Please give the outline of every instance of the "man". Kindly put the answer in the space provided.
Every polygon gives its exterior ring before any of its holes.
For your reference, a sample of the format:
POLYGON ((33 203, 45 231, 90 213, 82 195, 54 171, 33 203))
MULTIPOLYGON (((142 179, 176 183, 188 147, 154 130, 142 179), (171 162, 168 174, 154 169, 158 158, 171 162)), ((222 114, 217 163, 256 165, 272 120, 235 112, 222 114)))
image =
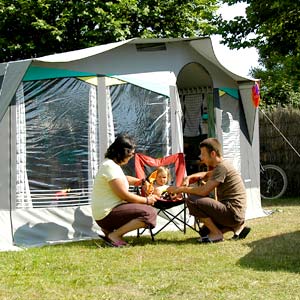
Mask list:
POLYGON ((241 177, 229 161, 224 160, 222 154, 222 147, 218 140, 214 138, 209 138, 204 140, 200 143, 201 157, 201 161, 207 166, 210 171, 197 173, 190 175, 185 178, 182 186, 178 187, 171 186, 166 190, 170 193, 185 193, 189 194, 187 205, 191 214, 201 221, 206 229, 207 235, 201 238, 199 242, 206 243, 211 243, 223 241, 223 233, 227 231, 234 231, 234 239, 245 238, 248 234, 251 228, 245 227, 246 195, 245 188, 241 177), (188 185, 196 180, 202 180, 206 182, 205 184, 193 187, 188 185), (209 197, 210 194, 216 191, 217 200, 213 198, 209 197))

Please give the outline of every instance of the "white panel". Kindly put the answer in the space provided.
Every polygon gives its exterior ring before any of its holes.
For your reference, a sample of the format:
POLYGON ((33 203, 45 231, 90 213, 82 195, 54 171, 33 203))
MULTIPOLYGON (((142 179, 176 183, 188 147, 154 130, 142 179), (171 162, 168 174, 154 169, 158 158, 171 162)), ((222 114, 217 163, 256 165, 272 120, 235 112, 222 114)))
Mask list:
POLYGON ((171 114, 171 121, 172 143, 172 154, 183 152, 183 143, 182 122, 182 113, 179 96, 178 92, 175 86, 170 86, 170 92, 171 114))
POLYGON ((98 100, 98 108, 99 130, 99 141, 101 141, 99 144, 99 158, 101 162, 104 158, 104 156, 109 145, 113 142, 114 138, 114 132, 112 112, 110 96, 108 88, 106 86, 106 77, 98 77, 98 84, 97 88, 98 100))
POLYGON ((94 221, 92 217, 90 205, 77 207, 44 208, 37 208, 12 211, 13 225, 13 238, 16 245, 28 247, 33 246, 39 246, 64 242, 88 239, 93 239, 98 237, 99 226, 94 221))
POLYGON ((16 208, 32 207, 32 201, 30 193, 26 165, 26 129, 25 108, 23 86, 23 84, 21 83, 16 93, 16 208))

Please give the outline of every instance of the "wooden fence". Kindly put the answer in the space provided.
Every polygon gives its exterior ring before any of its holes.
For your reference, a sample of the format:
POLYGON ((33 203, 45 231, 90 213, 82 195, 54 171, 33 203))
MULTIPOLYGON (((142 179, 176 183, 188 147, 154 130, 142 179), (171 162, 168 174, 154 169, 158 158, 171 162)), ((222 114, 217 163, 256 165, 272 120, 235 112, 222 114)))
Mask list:
POLYGON ((280 108, 272 111, 260 111, 260 157, 262 162, 274 164, 280 166, 286 172, 288 180, 288 185, 287 190, 284 196, 300 196, 300 159, 299 155, 300 151, 300 110, 288 108, 280 108))

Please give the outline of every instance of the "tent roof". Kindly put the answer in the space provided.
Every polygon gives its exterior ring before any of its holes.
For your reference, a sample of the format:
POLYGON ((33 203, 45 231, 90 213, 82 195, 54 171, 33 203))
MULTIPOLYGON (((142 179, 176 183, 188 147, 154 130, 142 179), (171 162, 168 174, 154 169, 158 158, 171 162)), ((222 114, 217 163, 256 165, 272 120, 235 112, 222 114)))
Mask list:
MULTIPOLYGON (((176 79, 173 72, 175 69, 179 71, 182 65, 190 61, 188 72, 185 73, 185 85, 194 83, 195 74, 199 74, 198 64, 192 63, 195 56, 189 61, 186 53, 179 57, 182 49, 191 48, 191 53, 199 54, 207 63, 213 72, 218 74, 222 73, 232 81, 224 80, 226 81, 217 87, 222 87, 237 88, 241 84, 248 83, 253 84, 254 79, 244 77, 233 73, 227 69, 220 63, 215 55, 211 39, 208 37, 196 37, 192 38, 163 38, 147 39, 135 38, 123 41, 78 50, 55 54, 37 58, 0 64, 0 85, 0 121, 21 80, 33 80, 64 77, 100 76, 100 75, 113 77, 139 85, 164 95, 169 95, 169 90, 168 86, 176 84, 176 79), (170 49, 169 53, 160 55, 147 55, 147 51, 164 48, 170 49), (130 45, 136 45, 136 47, 144 51, 144 55, 136 55, 131 49, 130 45), (168 81, 167 85, 162 83, 160 73, 168 81), (97 63, 94 62, 94 57, 97 58, 97 63), (177 49, 177 53, 172 50, 177 49), (170 53, 174 54, 171 58, 170 53)), ((205 78, 202 78, 202 84, 206 84, 205 78)))
POLYGON ((127 44, 146 44, 179 43, 188 43, 193 49, 212 63, 217 66, 221 69, 230 77, 237 82, 252 81, 254 79, 241 76, 234 73, 229 70, 222 65, 217 58, 215 54, 211 40, 209 37, 195 37, 193 38, 159 38, 149 39, 135 38, 123 41, 102 45, 92 47, 78 50, 55 54, 41 57, 32 60, 37 62, 52 63, 64 63, 77 61, 86 58, 101 54, 101 53, 108 52, 116 48, 121 47, 127 44))

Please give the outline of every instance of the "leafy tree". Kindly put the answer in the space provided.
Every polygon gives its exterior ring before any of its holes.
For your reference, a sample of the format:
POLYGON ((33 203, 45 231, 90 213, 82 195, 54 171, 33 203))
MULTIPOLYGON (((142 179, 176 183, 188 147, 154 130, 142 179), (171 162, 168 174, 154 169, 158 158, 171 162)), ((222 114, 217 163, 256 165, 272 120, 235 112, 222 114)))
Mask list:
POLYGON ((219 20, 220 30, 224 43, 231 48, 243 48, 253 46, 257 48, 259 52, 261 68, 252 69, 252 76, 262 79, 262 97, 266 105, 275 105, 279 103, 284 106, 290 104, 292 99, 295 104, 295 99, 300 93, 300 25, 299 2, 292 0, 268 0, 264 1, 258 0, 222 0, 230 5, 240 2, 244 2, 249 4, 246 10, 246 17, 237 17, 229 21, 219 20))
POLYGON ((224 40, 230 47, 238 49, 244 47, 254 46, 258 48, 262 59, 267 59, 274 55, 284 56, 287 55, 298 55, 300 51, 300 22, 299 5, 298 1, 288 0, 268 0, 264 1, 258 0, 223 0, 223 2, 232 5, 242 1, 250 4, 246 9, 246 17, 239 16, 229 21, 222 20, 221 25, 222 32, 221 33, 224 40))
POLYGON ((0 0, 0 61, 8 61, 22 59, 83 48, 96 45, 123 40, 135 37, 182 37, 201 36, 211 34, 215 28, 211 21, 217 8, 217 0, 96 0, 81 1, 77 0, 0 0))
POLYGON ((261 106, 265 107, 290 106, 297 108, 300 108, 300 100, 299 77, 299 70, 295 69, 296 65, 300 62, 295 62, 294 57, 288 56, 286 57, 278 57, 278 62, 276 63, 267 61, 265 65, 266 67, 255 68, 251 70, 251 75, 255 78, 259 78, 261 82, 261 94, 263 101, 261 102, 261 106))

